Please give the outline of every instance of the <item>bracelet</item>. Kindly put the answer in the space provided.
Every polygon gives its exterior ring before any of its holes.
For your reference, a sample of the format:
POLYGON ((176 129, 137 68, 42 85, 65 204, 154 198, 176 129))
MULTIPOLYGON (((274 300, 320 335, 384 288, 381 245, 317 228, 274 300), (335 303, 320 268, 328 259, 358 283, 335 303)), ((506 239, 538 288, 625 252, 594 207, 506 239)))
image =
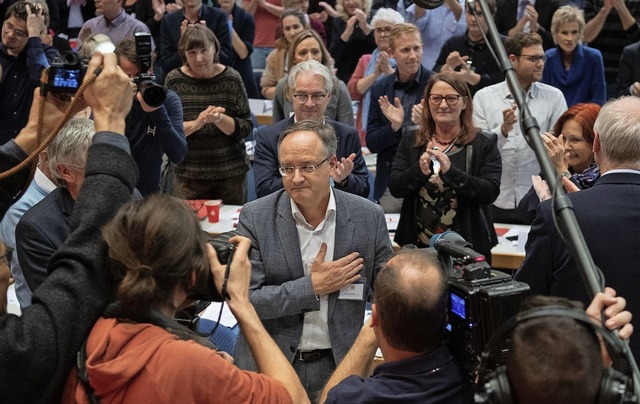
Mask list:
POLYGON ((561 176, 567 178, 571 178, 572 174, 568 171, 565 171, 561 173, 561 176))
POLYGON ((217 118, 212 122, 215 124, 217 124, 221 122, 223 118, 223 114, 221 112, 218 117, 219 118, 217 118))

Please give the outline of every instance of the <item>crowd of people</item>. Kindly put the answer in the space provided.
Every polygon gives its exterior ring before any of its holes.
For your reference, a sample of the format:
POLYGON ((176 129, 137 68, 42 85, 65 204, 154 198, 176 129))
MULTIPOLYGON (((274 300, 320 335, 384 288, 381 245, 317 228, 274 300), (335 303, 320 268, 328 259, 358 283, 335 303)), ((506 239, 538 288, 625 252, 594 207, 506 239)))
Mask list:
POLYGON ((481 393, 491 397, 498 382, 519 402, 594 401, 605 394, 594 387, 601 379, 621 382, 620 395, 634 387, 628 378, 613 371, 608 357, 621 356, 618 341, 630 341, 632 356, 640 360, 640 340, 633 338, 632 314, 640 313, 635 266, 638 261, 640 166, 640 6, 630 1, 486 0, 490 16, 475 2, 448 0, 430 10, 415 4, 360 0, 313 1, 305 0, 68 0, 9 0, 0 4, 4 16, 0 62, 0 368, 2 402, 394 402, 472 403, 472 386, 445 342, 449 293, 445 271, 424 250, 439 233, 455 230, 491 263, 491 248, 498 242, 494 223, 531 224, 524 262, 513 278, 528 284, 534 297, 514 328, 510 356, 491 373, 478 375, 481 393), (488 18, 493 18, 557 178, 568 192, 587 245, 600 274, 603 292, 589 296, 570 249, 556 225, 550 190, 521 128, 520 110, 486 42, 488 18), (235 349, 228 353, 174 318, 194 293, 214 286, 237 320, 235 349), (220 262, 186 200, 221 200, 242 207, 228 263, 220 262), (258 126, 248 100, 262 97, 272 101, 272 124, 258 126), (544 319, 531 306, 551 306, 550 313, 573 309, 568 319, 544 319), (14 282, 21 315, 6 314, 9 282, 14 282), (384 213, 399 213, 394 252, 384 213), (538 348, 558 357, 544 366, 531 353, 538 348), (378 347, 386 362, 370 371, 378 347), (368 170, 365 155, 376 152, 375 168, 368 170), (597 338, 614 339, 614 348, 601 347, 597 338), (245 139, 255 139, 255 153, 248 154, 245 139), (84 99, 71 96, 83 84, 84 99), (596 331, 583 335, 585 320, 596 331))

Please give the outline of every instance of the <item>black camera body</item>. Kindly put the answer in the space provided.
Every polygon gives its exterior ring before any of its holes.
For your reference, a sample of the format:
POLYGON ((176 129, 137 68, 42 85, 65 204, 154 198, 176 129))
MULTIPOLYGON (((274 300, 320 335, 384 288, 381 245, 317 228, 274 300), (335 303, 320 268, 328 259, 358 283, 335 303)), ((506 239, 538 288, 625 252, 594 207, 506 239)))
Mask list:
MULTIPOLYGON (((212 237, 209 233, 205 232, 206 242, 212 246, 215 250, 219 261, 222 265, 226 265, 232 260, 235 249, 235 245, 227 241, 234 236, 240 235, 235 231, 230 231, 212 237)), ((205 284, 196 286, 196 289, 189 295, 189 299, 221 302, 224 300, 223 298, 216 288, 211 273, 208 271, 205 284)))
MULTIPOLYGON (((472 383, 475 377, 475 370, 479 362, 480 356, 493 335, 504 323, 518 313, 522 300, 528 296, 530 287, 525 283, 513 281, 509 275, 499 271, 491 270, 488 278, 480 280, 471 281, 462 276, 448 278, 449 288, 449 308, 448 317, 449 323, 445 334, 447 345, 459 362, 472 383)), ((501 353, 506 357, 508 347, 504 346, 501 353)))
POLYGON ((156 108, 162 105, 166 97, 166 92, 163 86, 156 83, 154 75, 149 73, 152 63, 152 59, 151 54, 152 50, 151 41, 151 34, 144 32, 139 32, 134 34, 136 51, 136 63, 140 71, 133 79, 145 103, 151 107, 156 108))
MULTIPOLYGON (((480 356, 493 335, 504 323, 518 313, 521 303, 529 294, 530 288, 526 283, 514 281, 509 274, 491 269, 484 256, 473 250, 472 245, 455 232, 447 232, 432 240, 434 248, 427 249, 427 254, 433 254, 433 258, 437 258, 448 280, 449 294, 448 324, 445 333, 445 342, 460 364, 472 383, 475 377, 475 370, 480 360, 480 356)), ((508 347, 503 346, 500 353, 506 357, 508 347)))
POLYGON ((88 62, 85 58, 84 60, 76 53, 70 52, 64 52, 59 56, 50 61, 50 66, 48 72, 48 81, 46 85, 46 90, 54 93, 63 94, 75 94, 77 90, 81 85, 88 66, 88 62))

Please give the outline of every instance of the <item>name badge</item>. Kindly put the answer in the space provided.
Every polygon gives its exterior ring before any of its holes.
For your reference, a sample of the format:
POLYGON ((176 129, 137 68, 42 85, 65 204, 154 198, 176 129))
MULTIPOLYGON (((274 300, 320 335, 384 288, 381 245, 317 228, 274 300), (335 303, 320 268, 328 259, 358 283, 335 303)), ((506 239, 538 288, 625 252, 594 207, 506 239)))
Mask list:
POLYGON ((359 281, 348 285, 340 289, 340 293, 338 299, 345 300, 363 301, 365 294, 365 288, 366 282, 361 278, 359 281))

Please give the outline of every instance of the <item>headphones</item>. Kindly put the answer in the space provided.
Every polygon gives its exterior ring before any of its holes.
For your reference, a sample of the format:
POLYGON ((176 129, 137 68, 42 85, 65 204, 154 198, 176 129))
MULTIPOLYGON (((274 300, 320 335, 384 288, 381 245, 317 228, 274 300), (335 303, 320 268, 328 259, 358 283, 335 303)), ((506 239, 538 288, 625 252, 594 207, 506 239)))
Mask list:
MULTIPOLYGON (((618 337, 609 330, 597 325, 580 309, 554 305, 534 308, 523 312, 508 320, 496 333, 490 340, 481 356, 478 368, 478 391, 475 396, 475 402, 483 404, 510 404, 515 403, 507 375, 506 366, 500 359, 500 346, 518 325, 529 320, 551 317, 570 318, 592 331, 595 338, 600 334, 608 348, 609 352, 614 364, 627 364, 626 369, 630 369, 625 357, 626 348, 618 337)), ((606 368, 603 372, 598 395, 597 404, 615 404, 638 403, 633 396, 631 378, 612 368, 606 368)))

